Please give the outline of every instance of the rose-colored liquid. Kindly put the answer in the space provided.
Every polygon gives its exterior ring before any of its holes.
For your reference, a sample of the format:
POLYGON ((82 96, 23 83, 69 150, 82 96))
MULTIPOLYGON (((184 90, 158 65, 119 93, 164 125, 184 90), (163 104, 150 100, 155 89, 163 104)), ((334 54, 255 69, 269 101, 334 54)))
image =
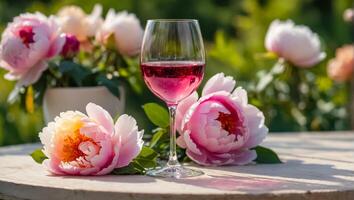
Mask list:
POLYGON ((195 91, 201 82, 204 72, 204 63, 199 62, 183 61, 167 61, 163 62, 152 62, 142 63, 141 66, 145 82, 152 92, 168 104, 175 104, 188 96, 194 91, 195 91))

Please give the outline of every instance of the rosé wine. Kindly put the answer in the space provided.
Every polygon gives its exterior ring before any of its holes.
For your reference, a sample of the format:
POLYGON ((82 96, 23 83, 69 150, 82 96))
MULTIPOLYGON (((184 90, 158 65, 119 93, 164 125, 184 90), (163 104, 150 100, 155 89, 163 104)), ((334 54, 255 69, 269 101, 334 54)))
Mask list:
POLYGON ((141 66, 145 82, 152 92, 167 103, 171 105, 176 104, 180 101, 188 96, 193 92, 194 92, 201 82, 204 72, 204 68, 205 64, 201 62, 185 61, 163 61, 161 62, 152 62, 142 63, 141 66))

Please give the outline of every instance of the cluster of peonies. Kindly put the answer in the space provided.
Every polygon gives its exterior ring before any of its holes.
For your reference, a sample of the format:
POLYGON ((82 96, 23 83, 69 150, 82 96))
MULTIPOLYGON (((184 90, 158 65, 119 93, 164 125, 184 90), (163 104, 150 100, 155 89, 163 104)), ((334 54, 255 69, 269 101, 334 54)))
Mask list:
POLYGON ((192 160, 201 165, 209 166, 218 165, 245 165, 255 160, 257 156, 256 151, 252 149, 261 143, 268 133, 268 129, 264 123, 264 116, 262 112, 254 106, 248 103, 247 92, 239 86, 235 89, 236 81, 230 76, 225 77, 222 72, 213 76, 205 85, 202 92, 202 96, 198 99, 198 95, 196 92, 185 99, 178 105, 176 115, 176 124, 180 135, 176 142, 181 148, 186 148, 186 153, 192 160))
POLYGON ((61 28, 61 31, 65 33, 75 35, 80 42, 80 43, 85 44, 90 38, 94 38, 99 45, 110 45, 109 42, 111 42, 110 38, 112 38, 115 47, 121 54, 129 56, 134 56, 138 54, 140 49, 144 32, 139 20, 134 14, 130 14, 125 11, 116 13, 114 9, 110 9, 107 14, 105 19, 101 18, 102 10, 102 5, 97 4, 90 15, 87 15, 80 7, 72 6, 63 7, 58 13, 56 18, 61 28))
POLYGON ((48 158, 43 163, 51 173, 59 175, 102 175, 110 173, 113 169, 127 166, 141 151, 143 144, 142 136, 144 131, 139 131, 135 119, 127 115, 123 115, 119 117, 115 124, 108 112, 101 107, 90 102, 86 107, 87 115, 77 111, 68 111, 60 114, 60 116, 56 117, 54 122, 50 122, 42 131, 39 135, 41 141, 44 146, 44 153, 48 158))
POLYGON ((27 13, 14 18, 13 22, 9 23, 2 35, 0 46, 0 66, 9 71, 4 77, 9 80, 19 80, 18 86, 26 86, 36 82, 39 78, 44 70, 48 67, 47 61, 55 56, 60 55, 66 58, 72 57, 82 48, 83 50, 90 51, 91 43, 102 45, 108 45, 108 39, 113 38, 117 50, 123 55, 130 56, 138 55, 143 35, 143 30, 139 21, 134 14, 129 14, 125 11, 118 13, 111 9, 108 13, 105 20, 101 17, 102 11, 101 5, 96 5, 91 14, 87 15, 80 7, 72 6, 65 7, 60 10, 56 16, 47 17, 37 11, 35 14, 27 13))

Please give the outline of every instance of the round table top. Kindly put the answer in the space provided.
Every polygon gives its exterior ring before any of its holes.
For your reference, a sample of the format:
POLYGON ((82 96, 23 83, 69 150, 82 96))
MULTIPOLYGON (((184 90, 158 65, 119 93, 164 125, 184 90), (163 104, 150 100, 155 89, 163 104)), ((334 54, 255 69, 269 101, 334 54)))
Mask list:
POLYGON ((157 178, 145 176, 116 176, 112 175, 96 177, 51 176, 41 165, 34 162, 28 154, 34 149, 39 147, 39 144, 30 144, 4 147, 0 148, 0 199, 48 199, 55 200, 64 199, 69 200, 73 199, 78 200, 105 199, 103 200, 124 199, 154 199, 158 200, 167 199, 171 200, 180 199, 204 200, 229 199, 319 199, 323 200, 330 199, 354 199, 354 132, 338 132, 334 133, 312 133, 302 134, 298 133, 288 134, 270 134, 263 145, 271 148, 277 152, 284 163, 280 164, 262 164, 242 166, 218 167, 207 168, 196 166, 191 166, 202 170, 207 174, 198 177, 182 179, 157 178))

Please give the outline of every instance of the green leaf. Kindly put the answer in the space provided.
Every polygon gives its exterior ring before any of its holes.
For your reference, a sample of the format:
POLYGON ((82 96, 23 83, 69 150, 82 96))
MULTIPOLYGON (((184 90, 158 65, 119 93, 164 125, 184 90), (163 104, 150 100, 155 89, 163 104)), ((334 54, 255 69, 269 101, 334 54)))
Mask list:
POLYGON ((40 164, 42 164, 42 162, 46 159, 48 159, 48 157, 46 157, 46 156, 43 152, 41 148, 37 149, 30 154, 30 155, 33 159, 36 162, 40 164))
POLYGON ((118 168, 113 171, 112 174, 119 175, 126 175, 145 174, 147 170, 147 169, 156 167, 157 166, 157 162, 156 160, 158 155, 155 151, 148 147, 144 146, 141 151, 139 155, 127 166, 122 168, 118 168))
POLYGON ((35 103, 38 105, 42 105, 44 96, 46 90, 48 85, 47 82, 48 72, 46 71, 37 82, 33 84, 33 87, 35 92, 34 96, 35 100, 35 103))
POLYGON ((144 146, 143 147, 141 151, 137 157, 136 159, 142 158, 147 159, 153 160, 157 158, 159 154, 152 149, 148 147, 144 146))
POLYGON ((67 75, 68 76, 75 81, 75 82, 78 86, 82 86, 82 82, 87 76, 91 74, 91 71, 83 66, 81 65, 68 60, 61 61, 58 67, 60 72, 67 75))
POLYGON ((145 174, 146 171, 144 167, 143 167, 138 163, 136 161, 132 161, 128 166, 122 168, 118 168, 113 170, 112 174, 117 175, 134 175, 138 174, 142 175, 145 174))
POLYGON ((256 150, 257 156, 258 157, 254 160, 258 163, 267 164, 271 164, 282 163, 282 162, 279 158, 277 154, 272 150, 268 148, 262 146, 258 146, 253 149, 256 150))
POLYGON ((117 97, 119 97, 120 96, 119 89, 120 82, 119 81, 117 78, 108 79, 105 75, 101 74, 103 75, 99 75, 96 80, 97 80, 98 85, 105 86, 111 93, 117 97))
POLYGON ((161 106, 155 103, 148 103, 142 106, 147 116, 153 124, 162 128, 165 128, 169 126, 169 115, 167 110, 161 106))
POLYGON ((144 146, 141 151, 140 154, 133 160, 135 161, 141 165, 142 167, 147 168, 153 168, 157 166, 157 161, 158 153, 157 153, 152 149, 148 147, 144 146))
POLYGON ((159 128, 155 133, 152 138, 150 142, 149 147, 152 148, 159 142, 163 135, 164 136, 167 132, 167 130, 165 129, 159 128))

